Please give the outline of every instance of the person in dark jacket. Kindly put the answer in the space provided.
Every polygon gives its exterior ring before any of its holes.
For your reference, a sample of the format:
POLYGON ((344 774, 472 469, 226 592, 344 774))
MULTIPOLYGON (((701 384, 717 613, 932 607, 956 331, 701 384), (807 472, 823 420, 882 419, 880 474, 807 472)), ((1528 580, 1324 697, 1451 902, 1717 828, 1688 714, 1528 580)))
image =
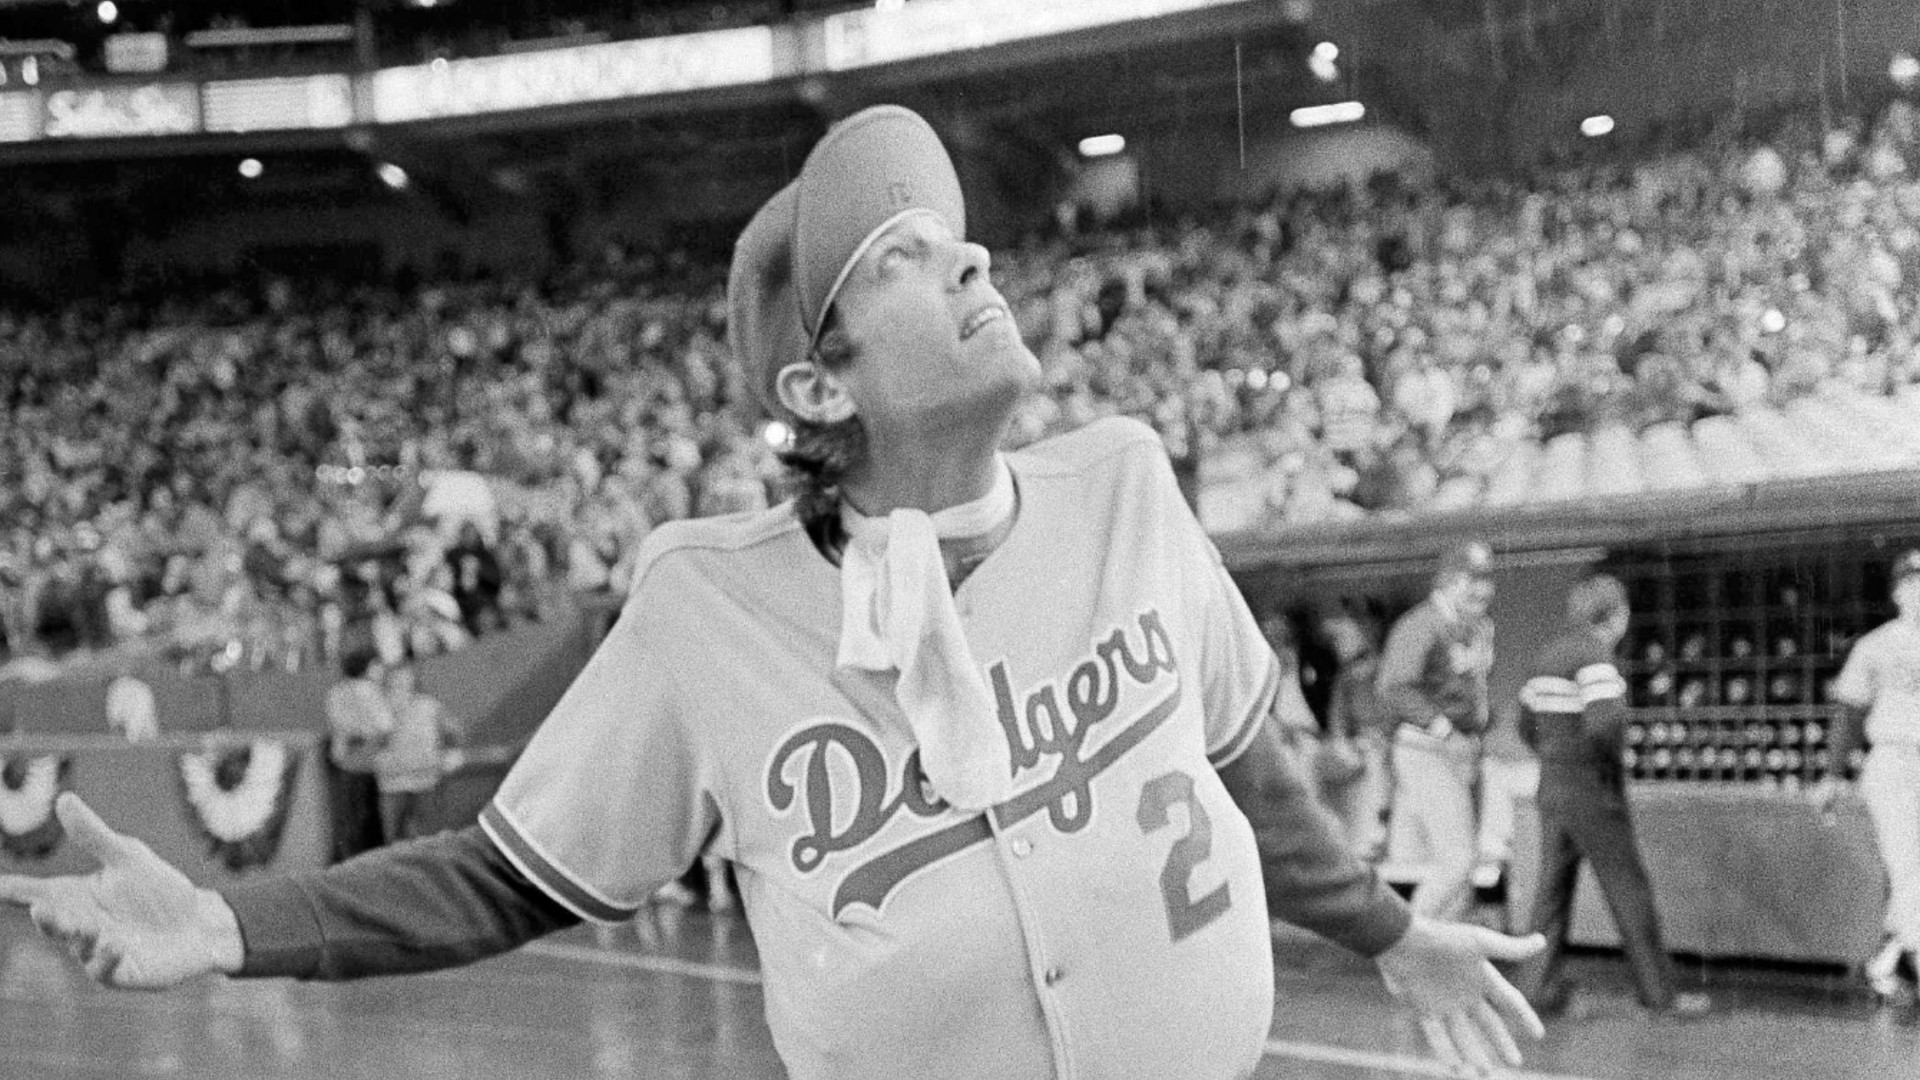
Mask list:
POLYGON ((1522 738, 1537 752, 1541 765, 1537 798, 1541 841, 1539 876, 1528 925, 1547 940, 1547 950, 1521 967, 1517 983, 1537 1006, 1553 1013, 1565 1009, 1571 990, 1561 973, 1561 959, 1570 922, 1580 863, 1591 865, 1617 927, 1640 1002, 1654 1012, 1679 1017, 1697 1016, 1711 1009, 1705 994, 1676 991, 1674 970, 1663 946, 1652 891, 1636 843, 1625 791, 1622 761, 1626 685, 1613 660, 1628 626, 1629 610, 1625 587, 1614 577, 1599 574, 1576 585, 1567 599, 1568 629, 1548 643, 1535 660, 1520 693, 1522 738))
POLYGON ((452 572, 452 592, 467 633, 477 637, 503 626, 505 621, 500 602, 504 576, 499 561, 477 525, 468 520, 460 525, 457 542, 447 550, 446 561, 452 572))

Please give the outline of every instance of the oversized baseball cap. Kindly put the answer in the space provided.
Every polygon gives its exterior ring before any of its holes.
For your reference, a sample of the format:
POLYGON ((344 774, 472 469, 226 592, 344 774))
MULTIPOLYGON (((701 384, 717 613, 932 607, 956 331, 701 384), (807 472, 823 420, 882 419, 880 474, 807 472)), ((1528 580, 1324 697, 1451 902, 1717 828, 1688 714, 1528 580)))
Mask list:
POLYGON ((965 207, 953 162, 933 129, 920 115, 895 104, 864 109, 835 124, 811 151, 799 175, 762 206, 737 239, 728 279, 728 339, 758 401, 772 416, 789 417, 774 391, 778 371, 808 356, 819 337, 823 322, 854 264, 883 232, 912 213, 932 213, 942 218, 958 237, 965 236, 965 207))

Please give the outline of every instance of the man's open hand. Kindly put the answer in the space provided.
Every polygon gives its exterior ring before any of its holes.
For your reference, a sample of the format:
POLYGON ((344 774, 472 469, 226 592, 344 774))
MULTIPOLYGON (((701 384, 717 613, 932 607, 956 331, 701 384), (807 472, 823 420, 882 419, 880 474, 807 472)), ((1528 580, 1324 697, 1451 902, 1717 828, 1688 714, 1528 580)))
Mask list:
POLYGON ((216 893, 195 887, 179 870, 159 858, 141 841, 115 832, 75 794, 61 793, 54 809, 73 844, 101 864, 92 874, 47 878, 0 874, 0 901, 24 906, 43 934, 62 943, 95 981, 124 988, 163 989, 204 974, 239 970, 243 944, 231 910, 216 893))
POLYGON ((1515 938, 1476 926, 1435 921, 1417 915, 1401 940, 1375 958, 1388 989, 1416 1012, 1421 1029, 1436 1054, 1446 1063, 1489 1074, 1501 1065, 1518 1067, 1522 1059, 1512 1031, 1517 1028, 1536 1039, 1544 1034, 1544 1026, 1523 995, 1496 970, 1492 961, 1517 962, 1534 956, 1546 946, 1542 937, 1515 938))

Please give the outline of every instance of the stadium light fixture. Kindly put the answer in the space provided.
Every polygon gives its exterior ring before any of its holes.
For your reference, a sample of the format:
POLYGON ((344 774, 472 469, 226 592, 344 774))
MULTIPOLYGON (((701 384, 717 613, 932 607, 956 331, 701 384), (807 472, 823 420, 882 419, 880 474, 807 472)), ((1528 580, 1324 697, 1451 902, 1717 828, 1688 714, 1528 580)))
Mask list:
POLYGON ((1117 132, 1084 138, 1078 142, 1079 153, 1085 158, 1095 158, 1115 155, 1124 151, 1126 147, 1125 138, 1117 132))
POLYGON ((238 172, 244 178, 250 180, 259 178, 264 171, 262 162, 256 158, 248 157, 238 163, 238 172))
POLYGON ((119 9, 114 0, 101 0, 96 9, 96 15, 102 24, 110 25, 116 22, 119 16, 119 9))
POLYGON ((380 180, 391 189, 397 191, 405 190, 409 183, 409 178, 405 170, 399 166, 389 162, 382 162, 377 167, 376 172, 380 180))
POLYGON ((1583 136, 1594 138, 1604 136, 1612 132, 1616 125, 1614 118, 1605 114, 1601 114, 1587 117, 1581 122, 1579 130, 1583 136))
POLYGON ((1316 45, 1309 55, 1307 63, 1312 74, 1322 83, 1332 83, 1339 79, 1339 70, 1336 62, 1340 55, 1340 48, 1332 42, 1324 41, 1316 45))
POLYGON ((1889 64, 1889 75, 1893 82, 1902 88, 1911 88, 1920 78, 1920 59, 1905 51, 1894 54, 1889 64))
POLYGON ((1297 128, 1309 128, 1355 122, 1364 118, 1366 110, 1364 105, 1356 100, 1296 108, 1289 115, 1290 123, 1297 128))

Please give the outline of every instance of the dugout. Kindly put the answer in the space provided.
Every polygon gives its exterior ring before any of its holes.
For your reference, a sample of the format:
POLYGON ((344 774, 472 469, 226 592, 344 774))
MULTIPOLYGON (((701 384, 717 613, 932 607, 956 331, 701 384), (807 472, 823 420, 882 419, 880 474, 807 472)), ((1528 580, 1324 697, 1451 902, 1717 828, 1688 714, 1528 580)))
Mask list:
MULTIPOLYGON (((1868 956, 1879 939, 1886 885, 1863 804, 1848 796, 1826 817, 1803 795, 1806 787, 1836 770, 1850 774, 1857 762, 1834 762, 1826 751, 1829 726, 1839 711, 1827 689, 1854 640, 1892 615, 1886 566, 1897 552, 1920 542, 1920 469, 1848 477, 1773 481, 1687 491, 1219 536, 1226 563, 1256 611, 1289 612, 1300 627, 1310 613, 1343 602, 1388 620, 1424 596, 1437 553, 1468 537, 1486 538, 1496 549, 1496 659, 1490 685, 1497 722, 1490 755, 1526 758, 1515 734, 1516 697, 1532 647, 1559 628, 1566 589, 1589 570, 1612 572, 1627 583, 1635 606, 1620 665, 1629 682, 1629 797, 1670 949, 1702 956, 1854 964, 1868 956)), ((1506 889, 1510 919, 1523 921, 1532 896, 1537 838, 1531 797, 1518 798, 1506 889)), ((1608 947, 1618 940, 1589 873, 1581 886, 1571 941, 1608 947)), ((1308 647, 1302 665, 1310 681, 1315 657, 1308 647)))

